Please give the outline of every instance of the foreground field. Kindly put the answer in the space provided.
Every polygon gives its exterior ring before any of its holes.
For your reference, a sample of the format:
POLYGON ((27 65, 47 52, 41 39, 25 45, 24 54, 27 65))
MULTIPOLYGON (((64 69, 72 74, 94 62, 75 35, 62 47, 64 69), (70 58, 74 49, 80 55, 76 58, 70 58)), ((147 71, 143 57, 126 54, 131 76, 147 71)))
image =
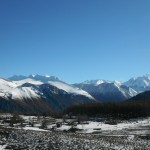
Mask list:
POLYGON ((10 129, 6 131, 6 128, 5 130, 1 130, 0 139, 1 150, 6 149, 13 149, 18 150, 23 149, 30 150, 34 149, 39 150, 136 150, 149 150, 150 148, 150 144, 149 140, 139 138, 138 136, 133 137, 131 136, 106 136, 89 134, 69 133, 60 132, 40 131, 27 130, 17 129, 10 129))
MULTIPOLYGON (((33 116, 20 116, 24 119, 19 120, 20 123, 12 123, 14 117, 10 114, 1 115, 0 126, 0 150, 4 150, 9 149, 14 150, 18 150, 22 149, 27 150, 83 150, 150 150, 150 118, 140 118, 121 121, 107 120, 104 119, 100 121, 88 121, 80 123, 77 122, 76 119, 66 119, 64 122, 64 119, 55 119, 50 117, 46 117, 40 116, 41 117, 33 116)), ((20 119, 19 115, 16 119, 20 119)))

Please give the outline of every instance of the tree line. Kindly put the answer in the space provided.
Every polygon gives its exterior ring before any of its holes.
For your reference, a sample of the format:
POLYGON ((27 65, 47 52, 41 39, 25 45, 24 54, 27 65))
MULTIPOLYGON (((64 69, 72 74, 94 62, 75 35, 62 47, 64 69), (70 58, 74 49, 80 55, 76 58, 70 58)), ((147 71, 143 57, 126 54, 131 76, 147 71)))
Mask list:
POLYGON ((147 100, 143 101, 131 101, 119 102, 115 102, 97 103, 89 103, 85 104, 75 105, 65 110, 65 114, 66 113, 72 112, 75 115, 81 114, 81 115, 85 114, 89 116, 106 116, 124 118, 130 118, 141 117, 150 116, 150 101, 146 101, 147 100))

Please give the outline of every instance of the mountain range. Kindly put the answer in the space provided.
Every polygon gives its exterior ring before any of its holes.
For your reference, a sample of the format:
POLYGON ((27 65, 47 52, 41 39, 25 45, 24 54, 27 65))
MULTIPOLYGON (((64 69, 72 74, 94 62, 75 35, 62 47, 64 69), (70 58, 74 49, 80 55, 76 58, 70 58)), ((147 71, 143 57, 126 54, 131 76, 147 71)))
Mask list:
POLYGON ((6 79, 0 77, 0 111, 10 111, 33 112, 44 112, 61 110, 70 106, 77 104, 91 102, 95 102, 100 101, 98 102, 117 101, 123 101, 129 99, 134 96, 145 91, 150 90, 150 75, 145 75, 141 77, 132 78, 125 82, 121 82, 116 80, 115 81, 101 80, 95 80, 85 81, 81 83, 72 84, 72 85, 65 82, 54 76, 29 75, 29 76, 16 75, 6 79))
POLYGON ((78 87, 86 91, 92 95, 96 100, 104 102, 109 101, 122 101, 134 96, 138 93, 133 89, 129 87, 124 85, 117 81, 111 81, 113 82, 102 80, 93 80, 91 81, 87 81, 82 83, 76 84, 73 85, 77 87, 78 87))
POLYGON ((136 95, 145 91, 146 91, 150 90, 150 75, 144 75, 140 77, 136 77, 132 78, 125 82, 121 82, 116 80, 115 81, 101 80, 92 80, 83 82, 78 84, 74 84, 74 86, 78 87, 86 91, 92 95, 96 100, 101 101, 122 101, 130 98, 136 95))

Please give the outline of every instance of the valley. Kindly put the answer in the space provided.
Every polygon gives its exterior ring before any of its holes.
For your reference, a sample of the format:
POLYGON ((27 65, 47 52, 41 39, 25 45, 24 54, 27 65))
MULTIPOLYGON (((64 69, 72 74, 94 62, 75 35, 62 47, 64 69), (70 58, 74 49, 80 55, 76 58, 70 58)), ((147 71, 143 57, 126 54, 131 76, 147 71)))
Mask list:
MULTIPOLYGON (((76 119, 66 119, 65 122, 62 118, 56 119, 50 117, 38 116, 19 116, 25 119, 23 125, 19 123, 14 123, 14 127, 10 127, 10 125, 1 121, 0 128, 0 150, 13 149, 24 149, 31 150, 29 149, 50 150, 67 150, 65 149, 72 150, 70 149, 77 150, 79 149, 84 150, 93 150, 97 149, 108 150, 120 150, 124 149, 127 150, 142 149, 149 150, 150 144, 149 139, 150 141, 150 118, 142 118, 127 120, 121 122, 114 125, 110 124, 103 119, 103 121, 84 121, 78 124, 76 119), (44 119, 48 121, 44 127, 41 126, 44 119), (71 123, 72 121, 77 124, 73 126, 71 123), (34 122, 34 124, 30 124, 29 122, 34 122), (58 123, 61 124, 59 127, 58 123)), ((11 118, 12 114, 2 114, 4 120, 10 118, 11 118)), ((103 118, 98 118, 101 119, 103 118)))
POLYGON ((36 76, 15 76, 8 79, 0 78, 0 150, 5 150, 12 149, 17 150, 24 149, 29 150, 33 149, 46 150, 120 150, 129 150, 149 150, 150 144, 150 104, 150 76, 147 75, 139 78, 130 79, 128 82, 122 83, 118 81, 96 80, 86 81, 79 84, 69 84, 64 82, 55 77, 35 75, 36 76))

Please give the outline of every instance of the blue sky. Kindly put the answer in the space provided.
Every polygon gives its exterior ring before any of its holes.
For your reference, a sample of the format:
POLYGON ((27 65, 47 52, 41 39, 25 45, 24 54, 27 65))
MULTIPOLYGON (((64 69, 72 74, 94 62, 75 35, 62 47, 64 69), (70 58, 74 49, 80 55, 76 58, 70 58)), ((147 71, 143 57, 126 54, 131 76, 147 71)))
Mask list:
POLYGON ((118 79, 124 81, 133 76, 139 76, 150 72, 150 0, 68 0, 1 0, 0 5, 0 76, 7 77, 17 74, 25 75, 36 74, 46 75, 46 74, 58 76, 61 79, 70 83, 79 82, 89 79, 104 79, 113 80, 118 79))

